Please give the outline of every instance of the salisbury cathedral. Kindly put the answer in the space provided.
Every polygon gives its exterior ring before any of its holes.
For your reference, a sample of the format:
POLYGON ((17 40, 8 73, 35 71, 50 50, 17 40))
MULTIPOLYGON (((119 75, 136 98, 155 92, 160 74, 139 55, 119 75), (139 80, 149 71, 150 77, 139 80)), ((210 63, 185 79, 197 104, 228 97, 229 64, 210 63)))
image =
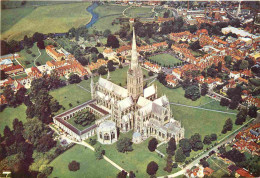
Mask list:
POLYGON ((131 60, 128 72, 127 73, 127 87, 125 88, 113 83, 108 79, 100 77, 97 83, 94 83, 92 78, 91 81, 91 91, 92 99, 95 99, 98 106, 102 107, 111 114, 111 119, 115 124, 118 129, 122 132, 134 131, 133 138, 133 142, 140 142, 151 136, 152 136, 162 141, 168 141, 171 137, 175 137, 176 142, 178 143, 180 139, 184 138, 184 128, 182 128, 180 122, 175 120, 172 115, 168 98, 164 95, 160 97, 157 96, 157 86, 152 85, 144 89, 143 82, 144 84, 142 70, 138 62, 138 58, 136 42, 134 28, 133 30, 132 49, 131 60))

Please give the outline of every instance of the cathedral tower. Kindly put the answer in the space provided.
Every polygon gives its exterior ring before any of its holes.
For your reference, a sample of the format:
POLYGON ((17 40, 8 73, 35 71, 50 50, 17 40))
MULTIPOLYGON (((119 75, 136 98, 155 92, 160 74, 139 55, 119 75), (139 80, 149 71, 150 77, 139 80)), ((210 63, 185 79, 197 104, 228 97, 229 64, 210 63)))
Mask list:
POLYGON ((131 57, 131 61, 129 69, 127 73, 127 88, 129 96, 132 96, 133 100, 136 102, 139 96, 142 95, 143 95, 143 75, 142 70, 138 63, 137 47, 136 45, 135 32, 133 27, 133 33, 132 46, 131 57))

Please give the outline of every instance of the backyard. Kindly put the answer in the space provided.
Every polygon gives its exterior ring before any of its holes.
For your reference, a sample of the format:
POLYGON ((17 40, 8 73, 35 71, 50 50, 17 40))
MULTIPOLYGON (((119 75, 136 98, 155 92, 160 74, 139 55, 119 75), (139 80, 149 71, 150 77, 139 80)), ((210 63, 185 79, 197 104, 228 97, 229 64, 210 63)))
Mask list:
POLYGON ((99 160, 97 160, 93 151, 89 149, 79 145, 75 145, 70 149, 65 152, 52 161, 49 165, 53 167, 54 168, 52 174, 49 176, 53 178, 56 177, 68 178, 75 177, 85 177, 87 174, 87 177, 95 178, 104 177, 112 178, 116 177, 116 176, 119 171, 109 163, 104 160, 105 159, 99 160), (80 170, 73 172, 74 171, 69 171, 68 166, 69 163, 74 160, 80 163, 80 170))
POLYGON ((169 66, 169 65, 173 66, 173 65, 181 62, 180 60, 173 56, 169 54, 157 54, 159 55, 155 55, 151 57, 148 58, 154 61, 159 63, 162 66, 169 66))

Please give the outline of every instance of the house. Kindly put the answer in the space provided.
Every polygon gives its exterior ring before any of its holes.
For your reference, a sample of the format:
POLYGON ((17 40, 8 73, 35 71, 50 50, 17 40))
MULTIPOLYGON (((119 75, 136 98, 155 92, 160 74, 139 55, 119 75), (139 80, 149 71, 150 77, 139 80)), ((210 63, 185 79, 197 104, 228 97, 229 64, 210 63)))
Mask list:
POLYGON ((62 61, 60 60, 65 59, 65 55, 64 54, 57 51, 53 45, 49 45, 45 47, 46 51, 46 52, 49 56, 57 61, 62 61))
POLYGON ((243 177, 255 177, 253 176, 247 171, 245 169, 239 168, 240 169, 236 170, 236 175, 243 177))
POLYGON ((152 47, 157 49, 160 48, 167 48, 168 46, 167 42, 165 40, 164 42, 156 43, 152 44, 152 47))
POLYGON ((178 82, 175 76, 168 74, 165 79, 168 85, 172 86, 173 87, 177 86, 178 82))
POLYGON ((243 83, 248 84, 248 80, 247 80, 243 78, 239 77, 238 80, 239 83, 243 83))
POLYGON ((249 106, 253 105, 257 107, 260 107, 260 99, 259 98, 255 98, 251 96, 249 96, 246 100, 246 101, 249 106))
POLYGON ((4 95, 2 94, 0 97, 0 105, 7 104, 6 100, 4 95))
POLYGON ((113 51, 112 48, 107 48, 103 51, 103 55, 105 59, 107 57, 109 59, 114 58, 116 56, 116 52, 113 51))
POLYGON ((39 69, 38 68, 33 66, 32 68, 31 66, 31 72, 29 73, 28 74, 29 77, 34 79, 37 78, 42 77, 42 75, 39 69))
POLYGON ((123 56, 129 56, 131 53, 131 45, 126 45, 128 46, 120 46, 116 51, 116 53, 118 53, 122 55, 123 56))
POLYGON ((234 78, 234 80, 236 80, 240 77, 240 73, 236 71, 231 71, 229 75, 230 78, 234 78))
POLYGON ((96 63, 92 62, 90 62, 92 63, 88 65, 89 70, 91 71, 95 70, 104 65, 108 65, 107 64, 108 61, 102 59, 98 59, 96 63))
POLYGON ((173 68, 172 74, 178 79, 180 79, 181 78, 183 73, 182 73, 181 69, 177 68, 175 68, 174 70, 173 68))
POLYGON ((214 170, 208 167, 207 167, 203 169, 204 176, 210 176, 214 171, 214 170))
POLYGON ((152 72, 159 73, 161 71, 161 67, 159 65, 150 63, 151 62, 146 61, 143 66, 148 69, 152 71, 152 72))
POLYGON ((24 68, 20 65, 15 65, 8 67, 2 70, 8 75, 13 75, 17 73, 25 71, 24 70, 24 68))
POLYGON ((13 63, 11 59, 5 59, 1 61, 0 62, 0 69, 2 70, 8 67, 14 66, 13 65, 13 63))

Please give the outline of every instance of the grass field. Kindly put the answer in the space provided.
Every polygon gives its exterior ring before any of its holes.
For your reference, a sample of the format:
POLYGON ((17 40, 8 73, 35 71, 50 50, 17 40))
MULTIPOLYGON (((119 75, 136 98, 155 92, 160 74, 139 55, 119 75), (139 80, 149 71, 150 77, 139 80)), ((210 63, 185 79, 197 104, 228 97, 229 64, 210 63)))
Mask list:
POLYGON ((75 84, 72 84, 67 86, 51 91, 50 90, 50 95, 52 95, 63 107, 64 105, 65 110, 61 109, 56 113, 58 114, 63 112, 66 110, 70 109, 91 99, 91 94, 88 92, 84 90, 75 84), (70 102, 72 105, 72 107, 69 106, 70 102))
POLYGON ((139 18, 143 17, 143 18, 147 17, 145 18, 149 17, 153 17, 154 12, 153 14, 152 9, 153 8, 148 7, 150 8, 138 7, 130 7, 132 8, 128 8, 125 12, 125 15, 132 18, 139 18))
MULTIPOLYGON (((117 147, 115 143, 111 145, 102 145, 102 148, 105 150, 106 156, 119 165, 124 169, 128 171, 133 171, 135 174, 137 178, 143 178, 147 177, 148 178, 149 176, 146 172, 146 168, 148 164, 152 161, 155 161, 159 166, 159 168, 156 175, 159 176, 163 176, 167 174, 169 174, 162 169, 165 167, 166 163, 165 159, 160 157, 156 152, 150 152, 148 149, 148 143, 151 138, 150 138, 140 144, 133 144, 133 151, 125 153, 121 153, 117 151, 117 147)), ((121 133, 120 132, 119 138, 127 137, 132 139, 132 136, 133 132, 130 132, 125 134, 121 133)), ((172 173, 176 172, 180 169, 173 169, 172 173)), ((98 143, 94 146, 96 147, 100 145, 100 143, 98 143)))
POLYGON ((48 177, 73 178, 78 178, 80 177, 85 178, 83 177, 98 178, 103 177, 112 178, 116 177, 116 176, 119 171, 114 167, 103 159, 101 160, 97 160, 95 156, 93 151, 83 146, 76 145, 62 154, 49 164, 49 165, 54 167, 52 174, 48 177), (74 160, 80 163, 80 170, 73 172, 74 171, 69 171, 68 166, 69 163, 74 160))
POLYGON ((47 54, 45 49, 40 50, 41 54, 41 55, 42 56, 38 57, 40 54, 38 50, 39 49, 36 44, 35 42, 33 46, 33 47, 29 49, 29 50, 33 53, 29 55, 26 51, 26 49, 23 49, 23 50, 19 52, 19 54, 21 57, 17 59, 25 68, 29 68, 33 66, 34 66, 34 62, 35 58, 37 58, 36 61, 37 63, 38 61, 41 65, 46 64, 47 60, 48 61, 54 60, 47 54), (37 56, 33 57, 32 56, 32 55, 33 54, 35 54, 37 56), (31 64, 26 64, 26 62, 27 61, 31 64))
POLYGON ((91 30, 105 31, 107 29, 111 30, 112 34, 120 29, 120 24, 116 24, 112 25, 112 23, 116 18, 123 17, 122 15, 122 11, 127 7, 125 6, 115 6, 109 5, 105 4, 107 5, 100 5, 93 11, 99 15, 99 18, 98 20, 95 24, 94 23, 90 29, 91 30))
POLYGON ((177 63, 182 62, 180 60, 169 54, 160 54, 156 55, 148 58, 154 61, 159 62, 160 65, 162 66, 167 65, 165 66, 172 65, 173 65, 177 63))
POLYGON ((15 108, 11 108, 9 107, 5 108, 1 113, 0 111, 0 134, 3 134, 4 129, 6 125, 10 127, 11 129, 13 128, 12 125, 13 120, 16 118, 23 122, 26 122, 26 106, 23 104, 15 108))
POLYGON ((1 19, 3 26, 7 26, 6 31, 3 32, 1 38, 9 41, 13 39, 18 40, 23 39, 24 35, 32 36, 36 32, 45 33, 43 34, 50 33, 58 33, 67 32, 70 28, 74 27, 78 27, 81 25, 87 24, 91 17, 91 14, 86 11, 86 8, 92 3, 88 2, 81 3, 61 4, 34 7, 34 11, 30 8, 26 8, 26 12, 23 12, 25 8, 11 9, 1 11, 5 16, 3 18, 3 14, 1 19), (20 18, 16 23, 12 19, 17 16, 20 18), (15 14, 16 16, 11 15, 15 14))

